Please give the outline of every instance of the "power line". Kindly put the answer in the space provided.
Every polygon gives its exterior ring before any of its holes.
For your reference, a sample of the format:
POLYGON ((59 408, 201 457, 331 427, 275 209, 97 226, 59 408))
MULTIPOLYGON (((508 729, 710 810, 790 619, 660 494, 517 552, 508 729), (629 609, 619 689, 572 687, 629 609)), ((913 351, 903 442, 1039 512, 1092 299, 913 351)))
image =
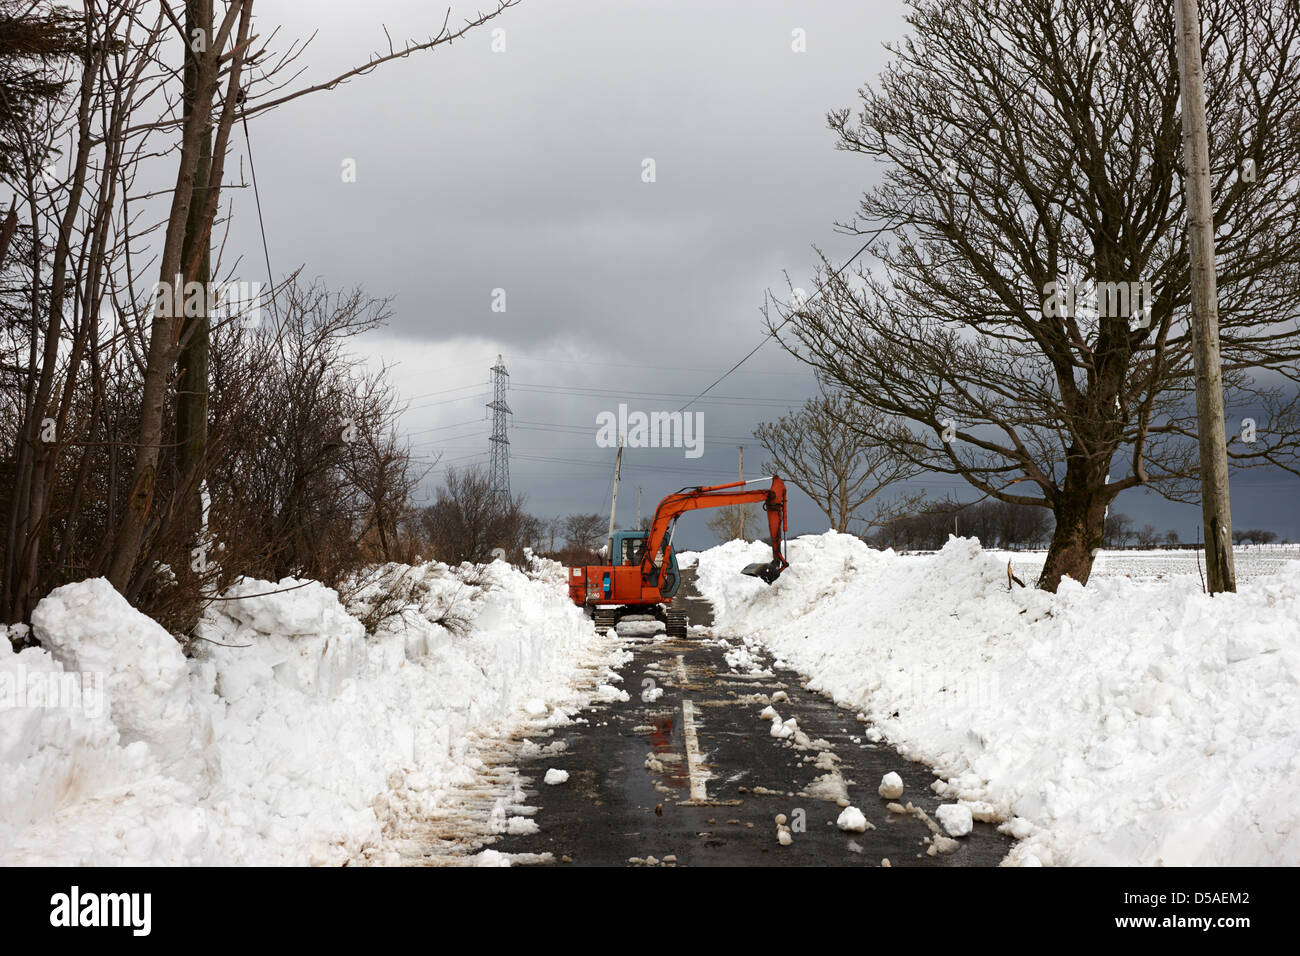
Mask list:
POLYGON ((246 149, 248 153, 250 173, 254 192, 255 202, 264 253, 264 258, 271 290, 271 303, 278 328, 280 324, 275 292, 275 281, 269 258, 269 249, 260 199, 260 191, 258 186, 246 114, 241 116, 246 142, 246 149))
MULTIPOLYGON (((514 424, 515 429, 520 429, 567 434, 593 434, 593 425, 572 425, 556 423, 527 422, 516 420, 514 424)), ((751 442, 756 440, 753 435, 730 435, 718 434, 709 436, 710 438, 730 441, 751 442)))
MULTIPOLYGON (((674 393, 633 391, 582 386, 556 386, 528 383, 518 383, 514 387, 523 391, 538 392, 544 394, 562 394, 577 397, 602 397, 606 395, 625 398, 678 398, 688 396, 692 393, 674 393)), ((802 402, 804 398, 776 398, 756 396, 716 396, 709 401, 716 404, 755 405, 768 405, 788 408, 797 403, 802 402)))
MULTIPOLYGON (((707 368, 668 366, 647 364, 617 363, 599 362, 601 368, 615 368, 644 369, 709 373, 712 369, 707 368)), ((561 359, 548 356, 533 356, 534 361, 556 364, 578 365, 588 367, 593 364, 591 360, 561 359)), ((809 378, 814 376, 811 372, 798 372, 764 369, 751 371, 742 374, 781 375, 785 376, 809 378)), ((531 356, 522 356, 516 354, 511 357, 527 361, 531 356)))
POLYGON ((414 395, 405 397, 407 401, 414 401, 420 399, 473 388, 481 388, 485 387, 490 383, 479 381, 472 384, 431 392, 414 395))
POLYGON ((473 424, 485 424, 487 419, 479 418, 457 423, 437 426, 406 432, 408 438, 413 435, 423 434, 428 432, 437 431, 473 424))
MULTIPOLYGON (((581 459, 517 454, 513 457, 518 460, 523 460, 562 463, 607 469, 611 467, 609 463, 591 459, 581 459)), ((627 468, 632 471, 646 471, 663 472, 680 475, 686 473, 693 475, 700 474, 722 474, 731 475, 735 473, 730 470, 723 472, 715 470, 702 470, 687 466, 679 468, 673 467, 645 465, 632 465, 627 468)))
POLYGON ((481 393, 481 394, 462 396, 455 398, 441 400, 433 402, 429 402, 418 405, 408 406, 407 411, 415 410, 443 405, 461 401, 479 399, 487 397, 487 393, 481 393))

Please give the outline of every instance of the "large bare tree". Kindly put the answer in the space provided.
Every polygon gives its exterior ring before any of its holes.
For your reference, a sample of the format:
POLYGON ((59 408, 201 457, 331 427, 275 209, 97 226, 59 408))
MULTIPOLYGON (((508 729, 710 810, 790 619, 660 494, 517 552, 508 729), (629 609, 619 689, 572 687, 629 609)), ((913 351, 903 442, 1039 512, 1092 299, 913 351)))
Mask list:
POLYGON ((882 414, 840 390, 824 387, 822 394, 776 421, 762 424, 754 431, 771 458, 764 466, 765 472, 779 474, 805 492, 825 514, 832 530, 844 533, 854 521, 862 522, 859 531, 864 533, 915 509, 924 498, 924 492, 905 495, 889 502, 876 500, 892 484, 917 476, 922 469, 898 454, 891 444, 875 441, 870 434, 880 431, 882 414), (877 502, 870 516, 864 513, 870 503, 877 502))
MULTIPOLYGON (((988 496, 1052 509, 1057 523, 1039 585, 1053 591, 1064 574, 1086 583, 1109 503, 1124 490, 1144 485, 1176 500, 1195 500, 1197 459, 1189 321, 1189 287, 1173 0, 912 0, 911 33, 876 86, 863 89, 859 114, 843 109, 829 114, 838 147, 883 162, 883 183, 867 192, 846 231, 862 236, 874 263, 839 272, 823 266, 824 293, 768 316, 785 345, 858 400, 890 416, 869 433, 928 470, 960 476, 988 496)), ((1296 381, 1300 379, 1297 286, 1300 281, 1300 23, 1293 0, 1205 0, 1202 9, 1225 386, 1230 418, 1254 418, 1254 435, 1232 423, 1229 452, 1235 465, 1270 463, 1297 469, 1296 381)))

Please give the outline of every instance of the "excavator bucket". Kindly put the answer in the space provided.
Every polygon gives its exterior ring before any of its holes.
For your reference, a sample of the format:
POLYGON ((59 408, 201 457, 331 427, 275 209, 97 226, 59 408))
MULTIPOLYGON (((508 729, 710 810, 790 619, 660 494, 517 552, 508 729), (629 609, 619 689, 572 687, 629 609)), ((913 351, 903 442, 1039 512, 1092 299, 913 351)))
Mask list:
POLYGON ((742 569, 742 574, 759 578, 768 584, 772 584, 780 576, 784 569, 782 563, 776 559, 770 562, 751 564, 742 569))

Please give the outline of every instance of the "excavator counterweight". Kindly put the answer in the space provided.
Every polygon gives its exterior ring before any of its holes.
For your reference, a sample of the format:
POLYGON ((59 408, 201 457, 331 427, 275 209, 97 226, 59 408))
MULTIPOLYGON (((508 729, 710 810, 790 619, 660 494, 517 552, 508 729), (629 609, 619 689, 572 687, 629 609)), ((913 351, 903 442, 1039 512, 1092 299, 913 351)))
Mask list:
POLYGON ((687 511, 761 502, 767 515, 773 560, 749 565, 741 572, 772 585, 788 566, 783 551, 784 532, 788 529, 785 483, 777 476, 746 482, 742 481, 716 486, 683 488, 661 500, 646 531, 615 531, 608 544, 611 564, 569 568, 570 600, 582 607, 602 625, 611 626, 627 614, 649 614, 667 623, 670 636, 685 637, 686 623, 684 613, 664 608, 677 592, 681 577, 671 540, 677 519, 687 511), (748 488, 752 484, 771 481, 768 488, 748 488))

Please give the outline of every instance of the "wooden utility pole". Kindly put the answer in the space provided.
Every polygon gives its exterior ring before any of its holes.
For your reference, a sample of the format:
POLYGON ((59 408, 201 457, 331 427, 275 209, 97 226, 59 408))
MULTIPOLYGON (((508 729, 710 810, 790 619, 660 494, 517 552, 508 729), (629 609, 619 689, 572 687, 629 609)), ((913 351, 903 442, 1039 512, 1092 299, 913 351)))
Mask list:
POLYGON ((617 453, 613 481, 613 491, 610 516, 608 528, 607 542, 611 544, 609 558, 611 564, 618 564, 617 560, 612 551, 612 537, 614 529, 617 497, 621 470, 621 460, 623 449, 623 440, 620 436, 617 453))
POLYGON ((1199 438, 1202 509, 1205 532, 1208 590, 1212 593, 1236 590, 1232 544, 1225 417, 1220 359, 1214 241, 1198 0, 1176 0, 1175 6, 1186 174, 1186 197, 1191 273, 1192 328, 1199 438))
MULTIPOLYGON (((207 122, 201 134, 199 159, 195 175, 182 249, 182 265, 186 266, 197 258, 197 271, 192 278, 204 288, 203 302, 198 315, 176 317, 186 341, 179 355, 176 418, 177 440, 177 476, 181 482, 201 474, 208 440, 210 317, 207 313, 207 298, 211 277, 210 243, 204 213, 212 164, 212 125, 207 122)), ((212 40, 213 7, 210 0, 186 0, 186 42, 189 46, 185 55, 183 108, 187 117, 195 109, 198 90, 197 52, 192 45, 198 41, 205 45, 212 40)), ((204 518, 198 482, 183 503, 195 528, 195 545, 202 548, 203 542, 197 539, 204 518)))
POLYGON ((743 482, 743 445, 738 446, 739 454, 739 479, 743 482))
POLYGON ((642 530, 641 505, 642 488, 639 484, 637 487, 637 511, 636 530, 642 530))

